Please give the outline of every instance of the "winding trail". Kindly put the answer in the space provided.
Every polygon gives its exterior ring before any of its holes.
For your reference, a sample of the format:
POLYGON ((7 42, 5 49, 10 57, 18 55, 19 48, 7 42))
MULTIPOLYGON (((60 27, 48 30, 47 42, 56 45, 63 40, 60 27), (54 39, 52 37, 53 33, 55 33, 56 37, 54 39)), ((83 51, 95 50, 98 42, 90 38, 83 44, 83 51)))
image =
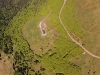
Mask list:
POLYGON ((61 19, 61 13, 64 7, 66 2, 68 1, 66 0, 64 0, 64 2, 61 9, 59 13, 59 20, 64 29, 72 41, 74 42, 78 45, 86 52, 93 57, 98 58, 100 58, 100 56, 95 55, 90 52, 78 42, 71 36, 67 29, 64 25, 61 19))

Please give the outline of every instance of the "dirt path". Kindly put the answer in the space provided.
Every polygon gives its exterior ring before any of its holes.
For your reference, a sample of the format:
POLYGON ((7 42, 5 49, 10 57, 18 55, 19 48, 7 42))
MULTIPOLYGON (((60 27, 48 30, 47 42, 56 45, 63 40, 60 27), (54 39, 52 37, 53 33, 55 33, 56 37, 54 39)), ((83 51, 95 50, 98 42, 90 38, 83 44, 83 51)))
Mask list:
POLYGON ((98 58, 100 58, 100 56, 97 56, 93 54, 90 52, 78 42, 71 36, 67 29, 64 25, 61 19, 61 13, 64 7, 66 2, 68 1, 66 0, 64 0, 64 2, 61 9, 59 13, 59 19, 61 24, 68 35, 72 41, 76 43, 78 45, 86 52, 93 57, 98 58))

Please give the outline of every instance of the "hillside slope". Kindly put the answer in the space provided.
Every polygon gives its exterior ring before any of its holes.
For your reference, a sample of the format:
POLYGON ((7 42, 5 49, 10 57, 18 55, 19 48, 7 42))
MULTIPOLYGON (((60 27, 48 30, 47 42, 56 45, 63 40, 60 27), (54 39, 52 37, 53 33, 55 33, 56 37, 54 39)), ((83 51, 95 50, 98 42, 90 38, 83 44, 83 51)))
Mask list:
POLYGON ((77 0, 67 0, 61 12, 61 22, 59 19, 59 14, 61 9, 63 5, 64 0, 0 0, 0 52, 0 65, 2 65, 2 67, 0 67, 0 75, 52 75, 98 75, 100 74, 98 64, 100 61, 99 59, 95 58, 84 51, 80 46, 73 42, 73 41, 66 32, 64 28, 61 24, 62 21, 64 25, 66 29, 68 29, 69 34, 81 45, 85 47, 88 51, 95 55, 100 56, 100 51, 99 53, 100 45, 99 47, 100 41, 99 43, 100 37, 99 32, 100 26, 99 28, 100 21, 99 23, 100 1, 98 0, 81 0, 83 1, 77 0), (46 35, 44 36, 42 35, 41 30, 39 26, 42 21, 45 28, 46 35))

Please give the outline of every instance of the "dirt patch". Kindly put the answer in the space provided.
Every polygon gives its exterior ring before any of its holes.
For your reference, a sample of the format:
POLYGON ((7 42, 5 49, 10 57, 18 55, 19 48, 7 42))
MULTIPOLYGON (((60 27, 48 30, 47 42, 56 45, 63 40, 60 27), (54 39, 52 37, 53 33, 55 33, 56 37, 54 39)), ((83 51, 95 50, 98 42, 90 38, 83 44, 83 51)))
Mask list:
POLYGON ((13 75, 13 71, 14 73, 13 68, 13 64, 11 58, 10 58, 5 54, 2 52, 0 52, 1 54, 0 67, 0 75, 13 75))

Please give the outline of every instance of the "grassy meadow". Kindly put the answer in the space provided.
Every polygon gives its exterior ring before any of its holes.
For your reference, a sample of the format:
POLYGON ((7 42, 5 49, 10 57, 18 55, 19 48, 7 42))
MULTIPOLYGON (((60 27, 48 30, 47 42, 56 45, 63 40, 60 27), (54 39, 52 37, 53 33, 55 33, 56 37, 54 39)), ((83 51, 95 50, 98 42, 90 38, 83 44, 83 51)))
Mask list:
MULTIPOLYGON (((99 5, 100 7, 99 3, 100 3, 98 0, 93 1, 95 0, 83 0, 85 1, 76 0, 76 4, 75 9, 78 13, 76 14, 82 28, 82 29, 86 36, 85 37, 83 40, 84 45, 86 49, 95 55, 96 55, 100 56, 100 54, 99 49, 100 51, 100 45, 99 47, 100 43, 99 41, 100 39, 99 33, 100 27, 99 28, 100 21, 99 23, 100 18, 99 17, 100 15, 97 13, 100 13, 100 10, 99 5)), ((82 75, 90 75, 88 74, 93 75, 98 75, 100 74, 99 69, 99 64, 96 63, 100 62, 99 59, 91 57, 90 55, 86 54, 84 56, 83 54, 80 58, 79 56, 79 60, 74 60, 74 62, 75 62, 80 65, 81 65, 82 73, 82 75), (83 59, 83 63, 82 61, 83 59)))
MULTIPOLYGON (((74 74, 79 75, 81 71, 80 66, 79 66, 75 64, 70 62, 70 60, 74 59, 75 57, 80 56, 81 53, 82 55, 83 50, 78 46, 70 40, 70 39, 61 25, 58 18, 58 15, 63 3, 63 0, 59 0, 51 1, 53 0, 49 0, 41 6, 41 9, 37 14, 35 18, 31 19, 28 21, 27 22, 23 28, 23 35, 28 41, 32 50, 33 50, 36 56, 34 57, 39 60, 41 60, 40 61, 45 68, 45 69, 51 73, 55 74, 57 73, 61 73, 65 75, 68 74, 68 75, 72 75, 74 74), (42 36, 41 33, 39 26, 38 28, 40 21, 41 21, 47 16, 49 12, 51 12, 49 16, 46 18, 45 22, 47 26, 47 34, 46 36, 42 36)), ((63 19, 67 29, 68 26, 68 30, 70 30, 71 34, 74 29, 75 35, 76 35, 82 38, 84 38, 84 33, 83 33, 75 16, 71 16, 76 14, 72 11, 74 11, 74 7, 75 3, 71 0, 66 3, 66 4, 62 14, 62 21, 63 19), (68 14, 68 15, 66 14, 67 12, 68 14), (70 28, 74 28, 72 29, 70 28), (75 25, 77 26, 74 26, 75 25)), ((45 72, 44 70, 44 74, 48 74, 45 72)))
MULTIPOLYGON (((23 75, 27 74, 27 72, 26 71, 28 70, 28 75, 34 75, 38 74, 45 75, 80 75, 80 74, 84 75, 88 75, 89 66, 95 63, 90 62, 92 63, 89 65, 89 61, 89 57, 91 62, 92 61, 95 60, 87 54, 83 55, 82 54, 83 50, 71 40, 65 31, 60 22, 58 17, 59 13, 60 10, 63 4, 63 0, 32 0, 29 5, 25 6, 27 7, 22 8, 22 10, 18 12, 16 16, 11 20, 8 27, 6 27, 4 34, 10 36, 13 43, 14 53, 13 52, 14 57, 15 71, 15 75, 23 75), (46 31, 47 35, 46 36, 42 36, 41 33, 39 26, 40 21, 42 21, 45 17, 46 19, 45 21, 46 25, 46 31), (20 69, 23 70, 23 73, 19 72, 20 69), (50 12, 50 15, 46 18, 46 17, 50 12), (37 68, 36 69, 36 64, 39 67, 37 68), (87 64, 83 64, 86 62, 88 62, 87 64), (25 67, 26 69, 25 71, 24 69, 25 67)), ((74 0, 67 0, 67 1, 61 15, 62 20, 65 26, 73 37, 79 42, 82 44, 85 44, 85 47, 89 48, 88 44, 89 46, 90 41, 87 40, 91 38, 96 39, 90 34, 91 36, 86 37, 89 34, 86 34, 87 32, 82 28, 85 28, 86 27, 81 24, 86 24, 80 19, 78 19, 79 17, 78 13, 80 9, 76 6, 78 5, 77 0, 73 1, 74 0)), ((93 75, 92 72, 95 73, 95 69, 94 71, 92 67, 92 70, 91 75, 93 75)), ((94 41, 90 40, 93 42, 96 42, 94 41)), ((95 46, 93 45, 91 44, 91 46, 95 46)), ((97 66, 96 64, 95 68, 97 66)))

